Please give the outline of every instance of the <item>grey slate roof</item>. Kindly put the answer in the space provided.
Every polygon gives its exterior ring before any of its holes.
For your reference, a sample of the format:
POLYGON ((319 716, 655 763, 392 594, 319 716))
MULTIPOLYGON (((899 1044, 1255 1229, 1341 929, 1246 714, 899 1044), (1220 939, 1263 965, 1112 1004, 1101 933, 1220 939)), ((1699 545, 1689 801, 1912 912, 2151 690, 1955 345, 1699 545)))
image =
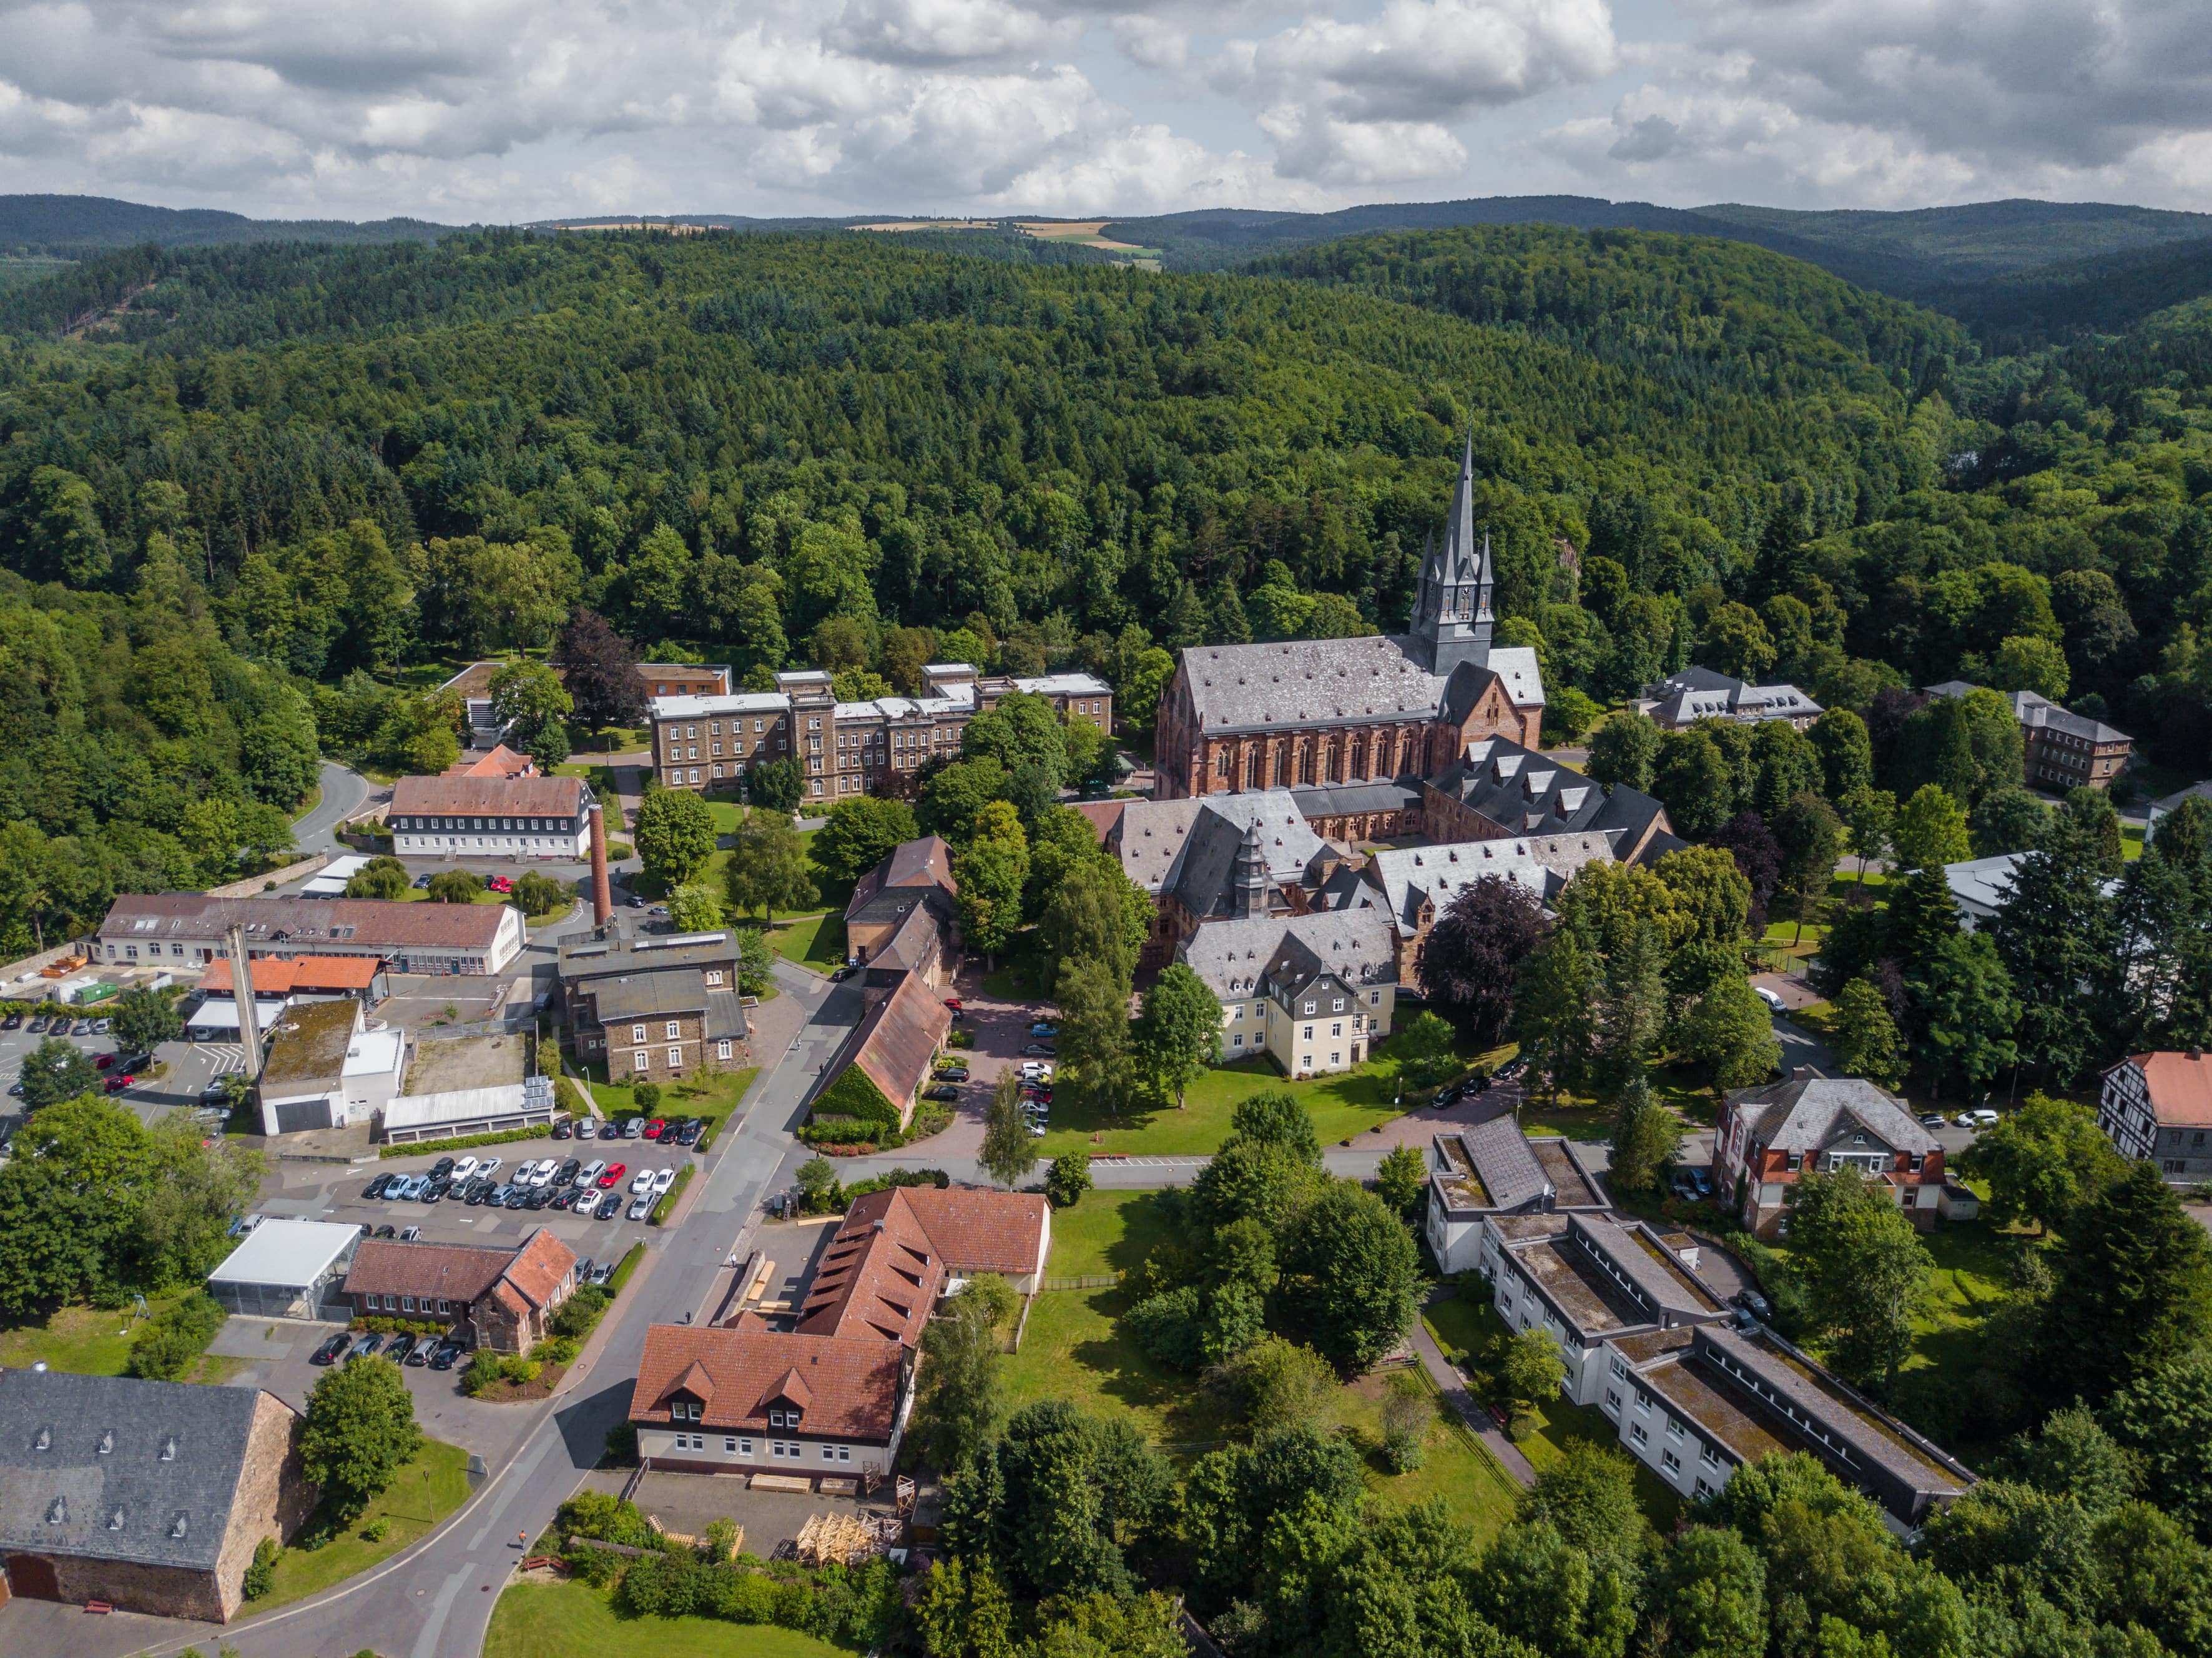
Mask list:
POLYGON ((1432 786, 1460 801, 1511 835, 1534 836, 1592 831, 1620 832, 1615 848, 1634 845, 1664 810, 1658 800, 1620 784, 1607 789, 1558 761, 1499 736, 1470 741, 1462 757, 1438 776, 1432 786))
POLYGON ((1475 1173, 1497 1209, 1515 1210, 1551 1193, 1553 1189, 1517 1123, 1510 1116, 1501 1116, 1465 1129, 1459 1137, 1475 1173))
POLYGON ((1483 877, 1495 875, 1515 881, 1547 902, 1573 874, 1588 863, 1614 862, 1611 836, 1593 830, 1547 836, 1522 837, 1381 850, 1371 855, 1361 884, 1340 907, 1357 908, 1380 887, 1381 905, 1402 933, 1417 930, 1422 902, 1431 902, 1438 916, 1464 891, 1483 877))
POLYGON ((1692 666, 1648 688, 1647 694, 1655 700, 1654 716, 1662 724, 1680 728, 1707 716, 1749 722, 1771 718, 1796 719, 1815 717, 1825 710, 1796 686, 1783 683, 1757 686, 1703 667, 1692 666))
POLYGON ((1459 690, 1448 693, 1448 680, 1423 667, 1422 647, 1408 635, 1196 647, 1182 652, 1195 718, 1205 731, 1261 730, 1431 717, 1445 705, 1449 693, 1471 702, 1494 673, 1517 706, 1541 706, 1545 695, 1534 650, 1521 647, 1492 648, 1487 670, 1462 664, 1459 690))
POLYGON ((18 1369, 0 1372, 0 1552, 18 1550, 204 1570, 214 1569, 222 1548, 262 1390, 18 1369))
MULTIPOLYGON (((2032 691, 2020 691, 2001 694, 2010 706, 2017 722, 2025 728, 2055 730, 2095 744, 2133 743, 2130 735, 2086 716, 2076 714, 2032 691)), ((1954 680, 1924 687, 1930 696, 1956 698, 1982 687, 1967 681, 1954 680)))
POLYGON ((1747 1122, 1752 1145, 1801 1154, 1822 1150, 1855 1126, 1874 1135, 1893 1150, 1923 1155, 1939 1149, 1936 1138, 1878 1087, 1863 1079, 1812 1076, 1771 1084, 1729 1095, 1730 1106, 1747 1122))
POLYGON ((1396 983, 1395 949, 1387 920, 1374 912, 1322 911, 1305 915, 1208 923, 1179 944, 1176 954, 1224 1001, 1264 991, 1291 994, 1322 974, 1334 974, 1352 987, 1396 983))
POLYGON ((617 915, 604 929, 573 935, 561 941, 557 972, 565 983, 608 975, 733 963, 738 953, 732 933, 726 931, 686 934, 650 932, 629 917, 617 915))
POLYGON ((1347 783, 1292 789, 1291 793, 1299 809, 1307 818, 1395 811, 1419 806, 1421 796, 1419 786, 1407 783, 1388 781, 1347 783))
POLYGON ((1295 885, 1324 844, 1310 826, 1290 790, 1276 789, 1164 801, 1131 801, 1126 804, 1119 827, 1118 850, 1125 873, 1139 886, 1152 893, 1171 893, 1200 917, 1212 913, 1215 903, 1226 897, 1237 846, 1249 826, 1258 820, 1272 882, 1295 885))
POLYGON ((664 1018, 679 1015, 703 1013, 709 994, 698 968, 677 967, 655 971, 642 971, 594 981, 589 987, 601 1024, 611 1024, 625 1019, 664 1018))
POLYGON ((1618 1284, 1651 1311, 1655 1323, 1718 1316, 1725 1311, 1720 1298, 1698 1280, 1679 1259, 1662 1259, 1662 1247, 1647 1240, 1638 1223, 1622 1223, 1579 1214, 1570 1216, 1567 1245, 1583 1248, 1618 1284))

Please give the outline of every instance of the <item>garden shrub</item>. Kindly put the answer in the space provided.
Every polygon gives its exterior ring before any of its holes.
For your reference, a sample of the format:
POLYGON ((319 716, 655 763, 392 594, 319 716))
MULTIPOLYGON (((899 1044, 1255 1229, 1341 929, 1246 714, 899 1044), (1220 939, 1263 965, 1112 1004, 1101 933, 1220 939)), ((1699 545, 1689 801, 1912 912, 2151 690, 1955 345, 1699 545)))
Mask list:
POLYGON ((476 1397, 501 1379, 503 1373, 500 1358, 488 1350, 477 1349, 472 1356, 461 1377, 462 1390, 469 1396, 476 1397))
POLYGON ((550 1326, 554 1336, 580 1340, 589 1335, 610 1303, 610 1297, 598 1286, 586 1285, 578 1288, 554 1314, 550 1326))
POLYGON ((1158 1363, 1185 1371, 1197 1370, 1204 1362, 1200 1293, 1195 1286, 1187 1285, 1151 1295, 1137 1304, 1118 1321, 1123 1332, 1141 1351, 1158 1363))
POLYGON ((257 1545, 252 1562, 243 1575, 242 1589, 245 1598, 250 1600, 265 1597, 273 1589, 275 1570, 282 1551, 280 1545, 274 1537, 263 1538, 257 1545))
POLYGON ((126 1375, 139 1378, 173 1381, 180 1379, 196 1362, 228 1318, 227 1310, 204 1291, 197 1290, 151 1320, 136 1334, 126 1362, 126 1375))
POLYGON ((373 1542, 381 1542, 390 1533, 390 1518, 380 1515, 362 1528, 361 1534, 364 1539, 373 1542))

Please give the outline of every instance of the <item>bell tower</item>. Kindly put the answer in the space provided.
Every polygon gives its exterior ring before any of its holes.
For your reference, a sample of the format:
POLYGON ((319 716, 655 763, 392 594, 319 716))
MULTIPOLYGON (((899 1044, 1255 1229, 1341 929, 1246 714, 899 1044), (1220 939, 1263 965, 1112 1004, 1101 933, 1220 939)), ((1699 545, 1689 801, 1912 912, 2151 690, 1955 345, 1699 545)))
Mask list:
POLYGON ((1472 440, 1468 441, 1440 546, 1431 537, 1426 545, 1412 616, 1411 637, 1431 672, 1446 677, 1463 661, 1486 667, 1492 632, 1493 563, 1486 533, 1477 542, 1474 520, 1472 440))

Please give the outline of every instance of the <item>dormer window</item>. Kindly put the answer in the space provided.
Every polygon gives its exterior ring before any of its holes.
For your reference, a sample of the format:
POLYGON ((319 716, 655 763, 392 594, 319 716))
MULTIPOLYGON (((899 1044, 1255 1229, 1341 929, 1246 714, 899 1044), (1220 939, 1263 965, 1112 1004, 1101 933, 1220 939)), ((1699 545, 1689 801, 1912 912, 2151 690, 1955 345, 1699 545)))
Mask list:
POLYGON ((185 1510, 179 1510, 173 1515, 168 1529, 168 1536, 173 1539, 181 1539, 185 1537, 188 1527, 188 1515, 185 1510))
POLYGON ((178 1443, 176 1437, 173 1435, 165 1437, 160 1454, 160 1460, 165 1462, 174 1460, 177 1454, 178 1443))
POLYGON ((106 1455, 112 1453, 114 1443, 113 1431, 111 1428, 104 1430, 97 1445, 96 1451, 98 1454, 106 1455))
POLYGON ((51 1428, 42 1426, 34 1438, 33 1449, 39 1452, 45 1452, 51 1449, 52 1438, 51 1428))
POLYGON ((59 1526, 66 1523, 68 1516, 68 1509, 65 1496, 57 1496, 49 1505, 46 1516, 46 1523, 51 1526, 59 1526))
POLYGON ((107 1523, 107 1528, 111 1531, 119 1531, 123 1529, 125 1522, 125 1509, 118 1505, 112 1510, 107 1523))

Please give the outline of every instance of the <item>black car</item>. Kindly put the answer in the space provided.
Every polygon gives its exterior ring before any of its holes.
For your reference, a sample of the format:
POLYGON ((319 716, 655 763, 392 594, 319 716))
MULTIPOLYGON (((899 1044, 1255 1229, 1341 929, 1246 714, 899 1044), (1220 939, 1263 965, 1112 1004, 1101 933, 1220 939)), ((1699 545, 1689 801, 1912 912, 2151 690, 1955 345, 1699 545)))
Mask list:
POLYGON ((467 1206, 482 1206, 489 1200, 493 1190, 489 1181, 471 1181, 471 1188, 465 1200, 467 1206))
POLYGON ((0 1028, 10 1031, 21 1029, 25 1022, 25 1015, 20 1012, 9 1014, 3 1021, 0 1021, 0 1028))
POLYGON ((696 1143, 705 1129, 705 1119, 702 1118, 692 1118, 685 1122, 677 1137, 679 1144, 689 1146, 696 1143))
POLYGON ((503 1207, 509 1209, 520 1209, 526 1204, 532 1194, 532 1188, 519 1185, 511 1186, 503 1202, 503 1207))
POLYGON ((374 1177, 362 1194, 364 1201, 378 1199, 382 1197, 392 1184, 404 1177, 393 1173, 386 1173, 374 1177))
POLYGON ((462 1350, 457 1344, 448 1343, 439 1347, 428 1362, 429 1368, 441 1371, 450 1369, 455 1363, 462 1350))
POLYGON ((959 1082, 968 1081, 970 1074, 965 1065, 955 1065, 944 1068, 937 1074, 943 1082, 959 1082))
POLYGON ((552 1131, 551 1137, 556 1140, 569 1140, 574 1133, 574 1125, 569 1120, 565 1119, 555 1125, 552 1131))
POLYGON ((553 1185, 564 1187, 572 1184, 576 1174, 582 1167, 581 1160, 574 1157, 568 1157, 563 1161, 554 1178, 553 1185))
POLYGON ((928 1100, 942 1101, 957 1101, 960 1095, 960 1088, 946 1083, 927 1088, 924 1093, 924 1097, 928 1100))
POLYGON ((395 1224, 387 1223, 378 1228, 374 1235, 380 1239, 392 1239, 396 1237, 398 1229, 395 1224))
POLYGON ((550 1186, 532 1189, 525 1198, 521 1207, 532 1211, 543 1210, 548 1206, 557 1193, 550 1186))
POLYGON ((456 1159, 447 1155, 438 1159, 428 1171, 434 1183, 450 1175, 456 1164, 456 1159))
POLYGON ((349 1332, 342 1332, 325 1339, 311 1355, 310 1362, 320 1367, 335 1363, 351 1344, 352 1338, 349 1332))
POLYGON ((446 1198, 452 1189, 453 1181, 448 1177, 434 1179, 420 1200, 428 1204, 435 1204, 446 1198))

